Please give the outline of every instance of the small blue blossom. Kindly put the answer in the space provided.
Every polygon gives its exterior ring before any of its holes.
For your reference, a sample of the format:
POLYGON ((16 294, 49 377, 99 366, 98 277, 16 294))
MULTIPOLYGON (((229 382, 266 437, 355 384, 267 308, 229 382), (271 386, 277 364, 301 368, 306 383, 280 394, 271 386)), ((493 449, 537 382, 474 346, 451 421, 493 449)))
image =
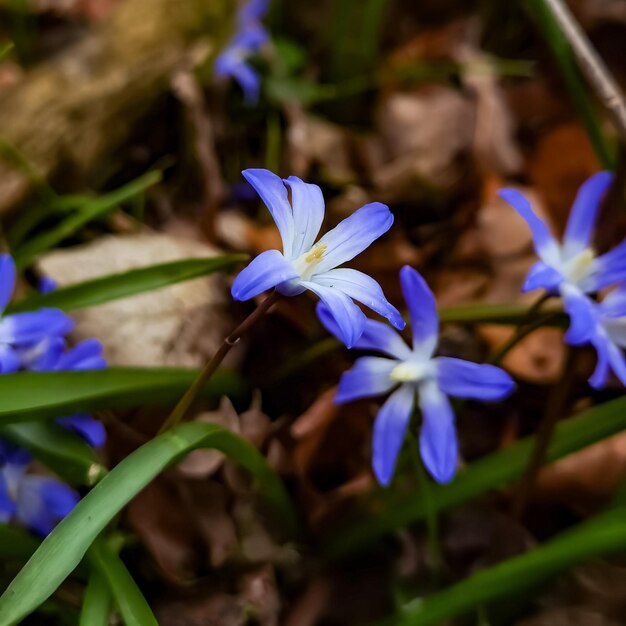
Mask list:
POLYGON ((602 200, 613 179, 611 172, 600 172, 590 178, 581 186, 572 208, 562 243, 557 241, 550 232, 548 226, 535 215, 529 202, 518 190, 504 189, 499 192, 500 197, 513 206, 529 225, 533 236, 535 249, 540 259, 530 270, 522 288, 524 292, 542 288, 555 295, 562 295, 565 309, 573 321, 584 319, 577 311, 587 307, 585 294, 591 294, 612 284, 626 279, 626 241, 607 253, 597 256, 592 246, 592 239, 598 211, 602 200))
MULTIPOLYGON (((374 424, 373 443, 373 470, 379 482, 386 487, 392 479, 397 459, 417 400, 422 416, 419 442, 421 455, 426 468, 437 482, 444 483, 451 481, 457 471, 458 447, 454 414, 447 396, 491 401, 500 400, 510 395, 516 386, 510 376, 500 368, 486 364, 478 364, 455 358, 433 356, 438 343, 439 323, 433 294, 420 274, 408 265, 400 271, 400 279, 410 318, 413 338, 412 348, 407 345, 398 333, 384 323, 368 320, 363 334, 355 344, 356 348, 384 353, 386 357, 364 357, 357 359, 352 369, 342 375, 335 402, 342 403, 361 398, 378 396, 392 392, 379 411, 374 424)), ((318 313, 327 329, 334 334, 337 328, 325 305, 320 304, 318 313)))
POLYGON ((10 255, 4 254, 0 256, 0 373, 9 373, 17 371, 20 366, 18 350, 24 347, 33 345, 47 338, 60 337, 73 329, 73 321, 59 309, 41 309, 37 311, 6 315, 2 314, 9 303, 15 287, 16 275, 15 265, 10 255))
MULTIPOLYGON (((20 355, 23 367, 31 371, 70 371, 101 369, 105 368, 107 364, 102 354, 102 345, 97 339, 89 339, 81 342, 66 351, 64 340, 57 338, 44 340, 32 348, 23 351, 20 355)), ((84 439, 93 447, 101 447, 106 442, 106 432, 102 423, 87 413, 79 413, 68 416, 57 418, 56 422, 63 427, 74 431, 84 439)))
POLYGON ((38 288, 39 292, 44 294, 52 292, 56 290, 58 286, 55 280, 50 277, 42 276, 39 281, 38 288))
POLYGON ((248 59, 260 49, 269 39, 269 34, 261 22, 268 9, 269 4, 268 0, 249 0, 238 11, 235 33, 225 48, 216 59, 214 67, 216 75, 222 77, 231 77, 239 83, 247 103, 254 104, 258 99, 260 84, 259 76, 252 66, 248 63, 248 59))
POLYGON ((15 520, 40 535, 46 536, 62 518, 70 512, 79 500, 78 494, 71 488, 53 479, 26 473, 32 458, 29 453, 12 445, 4 440, 0 440, 0 522, 5 523, 15 520))
POLYGON ((242 174, 257 192, 269 210, 279 230, 284 251, 268 250, 256 257, 236 278, 232 287, 233 298, 244 302, 274 287, 283 295, 294 296, 309 290, 319 297, 335 320, 338 337, 349 347, 354 346, 364 330, 367 318, 353 300, 357 301, 386 318, 399 330, 406 324, 397 309, 387 301, 379 284, 372 278, 357 270, 337 267, 354 258, 388 230, 393 222, 393 216, 386 205, 375 203, 365 205, 324 235, 315 243, 324 218, 325 206, 322 193, 318 185, 308 184, 293 175, 284 181, 266 169, 248 169, 242 174))

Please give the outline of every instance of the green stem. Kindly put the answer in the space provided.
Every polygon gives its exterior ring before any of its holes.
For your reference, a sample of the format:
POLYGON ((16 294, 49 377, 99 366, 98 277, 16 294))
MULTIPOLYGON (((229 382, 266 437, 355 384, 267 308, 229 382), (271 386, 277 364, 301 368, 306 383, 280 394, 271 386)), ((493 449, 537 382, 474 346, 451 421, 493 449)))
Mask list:
POLYGON ((535 317, 543 306, 551 296, 546 293, 538 298, 528 310, 518 324, 514 333, 505 343, 501 348, 496 351, 489 361, 492 365, 498 365, 508 353, 512 349, 524 338, 556 317, 557 313, 551 312, 539 317, 535 317))
POLYGON ((419 493, 423 499, 426 512, 426 520, 428 539, 427 543, 429 560, 435 578, 439 578, 443 568, 443 562, 439 533, 437 509, 433 500, 430 481, 420 456, 419 443, 418 437, 411 434, 409 438, 410 455, 419 487, 419 493))
POLYGON ((233 346, 237 344, 243 335, 247 333, 267 312, 280 297, 279 293, 274 291, 226 338, 210 360, 206 364, 192 384, 160 428, 158 435, 171 429, 182 421, 206 384, 215 372, 233 346))

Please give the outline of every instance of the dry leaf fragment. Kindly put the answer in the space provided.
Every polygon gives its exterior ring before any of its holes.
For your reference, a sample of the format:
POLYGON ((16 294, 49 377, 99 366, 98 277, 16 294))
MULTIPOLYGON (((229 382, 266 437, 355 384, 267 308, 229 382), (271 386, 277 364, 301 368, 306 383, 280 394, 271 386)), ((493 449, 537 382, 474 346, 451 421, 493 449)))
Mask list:
MULTIPOLYGON (((120 366, 201 366, 218 347, 232 323, 226 307, 230 302, 220 276, 216 274, 77 311, 72 315, 76 322, 75 336, 77 340, 93 337, 101 339, 104 345, 104 354, 110 364, 120 366)), ((190 258, 209 257, 218 254, 217 249, 198 242, 147 232, 132 235, 106 236, 84 245, 54 251, 44 256, 37 265, 38 272, 54 279, 61 287, 111 274, 162 263, 190 258)), ((239 350, 235 349, 234 361, 239 350)))

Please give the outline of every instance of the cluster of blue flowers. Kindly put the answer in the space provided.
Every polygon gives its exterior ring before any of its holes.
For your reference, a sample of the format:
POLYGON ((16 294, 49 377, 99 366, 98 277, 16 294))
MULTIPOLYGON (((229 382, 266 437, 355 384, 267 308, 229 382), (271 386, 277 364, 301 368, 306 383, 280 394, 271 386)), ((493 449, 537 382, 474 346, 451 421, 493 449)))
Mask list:
POLYGON ((269 34, 263 25, 261 21, 267 12, 269 5, 269 0, 249 0, 240 7, 236 17, 236 26, 234 34, 224 49, 217 57, 214 66, 216 76, 233 78, 240 85, 247 103, 252 104, 258 100, 260 85, 260 79, 254 68, 250 65, 249 60, 269 39, 269 34))
POLYGON ((551 296, 560 296, 571 321, 565 339, 567 343, 574 346, 591 345, 596 349, 598 357, 597 366, 588 383, 596 389, 606 385, 610 369, 626 386, 626 361, 621 348, 626 348, 626 255, 626 241, 602 255, 597 255, 593 248, 593 234, 599 208, 613 177, 609 172, 600 172, 590 178, 581 186, 572 208, 562 243, 556 240, 545 223, 533 212, 529 201, 516 189, 503 189, 499 195, 512 205, 527 222, 532 233, 535 249, 540 259, 528 273, 521 291, 529 291, 542 288, 551 296), (608 290, 599 303, 596 298, 596 293, 608 290))
MULTIPOLYGON (((10 373, 20 371, 52 371, 96 369, 106 367, 100 342, 94 339, 84 341, 68 349, 65 337, 73 328, 73 320, 58 309, 41 309, 34 312, 0 315, 0 373, 10 373)), ((15 519, 30 529, 42 535, 49 533, 56 523, 70 511, 78 500, 78 495, 73 489, 53 479, 27 473, 32 458, 27 451, 18 448, 8 441, 0 439, 0 523, 15 519)), ((94 448, 104 445, 106 435, 103 425, 89 414, 81 413, 58 418, 56 422, 59 426, 75 432, 94 448)), ((0 311, 4 311, 9 303, 15 287, 16 271, 12 258, 8 255, 0 255, 0 311)), ((52 281, 45 279, 40 286, 41 291, 50 291, 56 287, 52 281)))
POLYGON ((232 287, 232 294, 235 300, 247 300, 271 288, 286 296, 294 296, 308 289, 319 297, 318 316, 326 328, 348 347, 382 353, 387 357, 362 357, 342 377, 336 398, 340 402, 392 393, 379 411, 374 427, 373 450, 373 469, 380 483, 386 486, 390 482, 417 398, 423 416, 420 434, 420 450, 425 467, 438 482, 449 482, 455 474, 458 460, 458 448, 453 413, 447 395, 470 399, 499 400, 510 394, 515 386, 509 375, 498 367, 472 363, 458 359, 434 356, 438 340, 438 319, 433 294, 417 271, 407 266, 400 271, 400 279, 412 326, 413 348, 409 347, 394 329, 402 330, 406 324, 397 309, 387 301, 380 286, 374 279, 354 269, 336 267, 351 260, 387 231, 393 223, 393 216, 387 206, 376 202, 362 207, 316 241, 324 218, 324 201, 320 188, 292 176, 284 181, 267 170, 245 170, 243 174, 265 203, 278 227, 283 243, 283 251, 269 250, 256 257, 237 277, 232 287), (368 319, 354 301, 359 302, 387 319, 392 326, 368 319))
MULTIPOLYGON (((357 359, 352 369, 343 374, 336 396, 337 403, 390 394, 375 419, 373 438, 373 470, 380 484, 389 485, 415 406, 422 412, 419 442, 423 463, 436 482, 447 483, 455 476, 458 462, 458 446, 454 414, 447 396, 494 402, 508 397, 516 386, 506 371, 491 365, 473 363, 454 358, 435 356, 438 340, 438 320, 434 296, 419 272, 405 265, 399 275, 412 329, 412 349, 388 324, 366 318, 354 300, 385 317, 396 330, 403 330, 405 323, 399 312, 386 299, 379 284, 370 277, 353 269, 337 267, 354 258, 390 228, 394 219, 387 206, 376 202, 362 207, 316 242, 324 217, 324 202, 320 188, 294 177, 283 180, 266 170, 254 169, 242 173, 267 206, 279 230, 284 250, 269 250, 256 257, 237 277, 231 290, 235 300, 247 300, 271 288, 288 297, 310 290, 320 298, 316 311, 324 327, 350 348, 382 353, 384 357, 368 356, 357 359)), ((515 189, 504 189, 499 193, 529 223, 540 260, 531 269, 521 290, 545 289, 550 295, 561 296, 571 323, 564 339, 572 345, 592 344, 598 352, 598 365, 589 382, 595 387, 605 386, 610 368, 626 385, 626 360, 620 348, 626 348, 626 242, 598 257, 590 246, 599 205, 613 178, 603 171, 589 179, 580 190, 570 216, 563 243, 557 242, 545 224, 534 214, 527 199, 515 189), (599 303, 594 297, 598 291, 615 286, 599 303)))

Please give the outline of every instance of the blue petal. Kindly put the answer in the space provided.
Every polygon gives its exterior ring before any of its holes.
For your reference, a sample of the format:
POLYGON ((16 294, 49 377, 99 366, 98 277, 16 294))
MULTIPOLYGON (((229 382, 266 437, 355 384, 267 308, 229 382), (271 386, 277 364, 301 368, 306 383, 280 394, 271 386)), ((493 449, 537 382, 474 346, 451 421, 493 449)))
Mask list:
POLYGON ((91 446, 95 448, 102 447, 106 440, 106 431, 102 423, 88 414, 77 414, 56 419, 56 422, 61 426, 75 432, 79 435, 91 446))
POLYGON ((269 33, 261 23, 256 22, 242 25, 240 29, 235 35, 229 43, 228 48, 240 59, 250 56, 261 48, 270 38, 269 33))
POLYGON ((288 258, 293 258, 292 254, 294 238, 294 222, 292 209, 289 203, 287 190, 282 180, 267 169, 246 169, 241 174, 255 190, 268 209, 278 228, 283 242, 283 254, 288 258))
POLYGON ((593 345, 596 350, 597 356, 597 363, 594 371, 588 381, 591 386, 596 389, 601 389, 605 387, 608 378, 609 370, 609 346, 606 336, 602 334, 597 334, 592 340, 593 345))
POLYGON ((595 260, 596 274, 591 288, 595 291, 602 289, 615 283, 626 281, 626 241, 624 241, 610 251, 599 257, 595 260))
POLYGON ((247 63, 241 62, 232 65, 230 74, 234 78, 241 88, 243 93, 245 102, 249 105, 256 104, 259 98, 260 86, 260 78, 257 72, 247 63))
POLYGON ((39 292, 44 294, 52 292, 56 290, 58 286, 56 281, 50 277, 42 276, 39 281, 38 288, 39 292))
POLYGON ((102 344, 99 340, 92 338, 81 342, 69 350, 60 355, 55 370, 86 370, 101 369, 106 367, 106 361, 102 355, 103 348, 102 344))
POLYGON ((455 417, 448 399, 438 388, 434 381, 429 381, 419 386, 419 403, 423 417, 420 433, 420 451, 425 467, 435 480, 440 483, 449 483, 455 475, 458 462, 458 444, 455 426, 455 417))
POLYGON ((329 287, 339 289, 351 298, 363 304, 375 312, 389 320, 392 325, 401 330, 405 327, 405 323, 399 311, 387 301, 381 287, 373 278, 359 271, 348 268, 332 269, 322 274, 316 274, 313 279, 317 283, 329 287))
POLYGON ((581 252, 590 245, 597 214, 602 200, 613 179, 613 174, 605 170, 589 178, 580 188, 572 207, 564 236, 564 254, 566 258, 570 258, 581 252))
POLYGON ((601 312, 603 316, 612 317, 622 317, 626 316, 626 284, 620 284, 618 287, 605 296, 599 306, 601 312))
POLYGON ((439 388, 444 394, 465 399, 488 400, 494 401, 503 399, 510 395, 515 389, 515 384, 509 374, 500 368, 489 364, 479 364, 451 357, 439 357, 435 359, 437 367, 437 380, 439 388))
POLYGON ((61 337, 47 337, 31 346, 27 346, 19 350, 19 355, 21 366, 25 369, 33 371, 50 371, 54 369, 65 349, 66 341, 61 337))
POLYGON ((7 466, 12 466, 13 469, 17 469, 20 473, 29 465, 32 460, 31 454, 26 450, 17 446, 13 443, 4 439, 0 439, 0 465, 7 466))
POLYGON ((248 21, 261 20, 266 14, 269 7, 269 0, 249 0, 239 9, 239 18, 244 21, 248 21))
POLYGON ((626 359, 623 353, 613 340, 603 329, 599 329, 591 341, 597 353, 598 361, 594 372, 589 380, 590 385, 596 389, 600 389, 604 388, 608 379, 609 368, 613 371, 622 384, 626 386, 626 359))
POLYGON ((397 365, 397 361, 379 357, 363 357, 356 360, 354 366, 343 374, 339 384, 335 399, 335 403, 343 403, 362 398, 379 396, 387 393, 398 384, 390 378, 393 368, 397 365))
POLYGON ((547 226, 533 211, 529 202, 522 193, 514 189, 506 188, 499 191, 498 195, 512 206, 528 224, 532 234, 536 251, 540 258, 548 265, 557 265, 560 258, 560 253, 559 246, 551 234, 547 226))
POLYGON ((541 288, 545 289, 549 292, 553 292, 564 280, 563 275, 553 268, 547 265, 542 261, 537 261, 531 268, 528 273, 521 289, 522 292, 526 292, 541 288))
POLYGON ((561 293, 564 308, 570 319, 570 324, 564 338, 567 343, 571 345, 581 345, 589 342, 596 331, 598 323, 598 316, 595 303, 576 288, 564 283, 561 287, 561 293))
POLYGON ((21 362, 19 354, 10 346, 6 344, 0 344, 0 374, 6 374, 15 372, 20 368, 21 362))
POLYGON ((14 290, 16 278, 16 270, 14 262, 10 255, 6 254, 0 254, 0 312, 4 310, 10 301, 14 290))
POLYGON ((301 285, 316 294, 322 301, 336 322, 337 338, 341 341, 349 348, 354 347, 361 336, 364 330, 367 318, 361 310, 348 296, 338 289, 324 286, 312 281, 301 281, 301 285))
POLYGON ((18 491, 17 506, 17 518, 35 532, 43 536, 49 534, 59 520, 69 513, 79 500, 78 495, 69 487, 52 479, 31 475, 25 475, 20 482, 18 491))
POLYGON ((3 317, 0 321, 0 342, 20 345, 32 344, 50 336, 64 335, 72 330, 74 326, 73 320, 58 309, 41 309, 34 312, 19 313, 3 317))
POLYGON ((235 300, 242 301, 248 300, 282 283, 299 277, 291 262, 286 259, 278 250, 268 250, 259 255, 236 277, 231 289, 232 296, 235 300))
MULTIPOLYGON (((411 356, 411 351, 400 335, 387 324, 369 319, 366 322, 363 333, 353 347, 357 349, 378 351, 401 360, 408 360, 411 356)), ((334 319, 324 304, 319 302, 316 309, 319 318, 326 330, 336 337, 339 337, 340 332, 334 319)))
POLYGON ((414 388, 409 385, 403 385, 394 392, 383 405, 378 413, 374 424, 373 439, 373 457, 372 462, 375 475, 379 483, 384 486, 389 485, 393 476, 397 460, 409 423, 414 404, 415 394, 414 388))
POLYGON ((608 353, 610 366, 612 370, 622 384, 626 386, 626 360, 623 352, 612 342, 610 342, 608 353))
POLYGON ((1 468, 0 469, 0 523, 7 523, 12 519, 16 512, 16 505, 10 495, 8 487, 1 468))
POLYGON ((434 295, 421 275, 408 265, 402 268, 400 272, 400 280, 403 294, 408 308, 412 331, 413 341, 413 350, 425 358, 430 358, 437 345, 439 324, 434 295))
POLYGON ((293 257, 296 258, 312 247, 319 233, 325 215, 325 204, 321 190, 317 185, 305 183, 294 175, 283 181, 291 189, 292 199, 291 203, 293 212, 294 228, 295 233, 292 252, 293 257))
POLYGON ((371 243, 387 232, 393 223, 394 217, 386 205, 376 202, 362 207, 341 222, 333 229, 325 234, 318 243, 327 246, 324 256, 317 266, 317 272, 323 273, 340 265, 352 259, 371 245, 371 243))

